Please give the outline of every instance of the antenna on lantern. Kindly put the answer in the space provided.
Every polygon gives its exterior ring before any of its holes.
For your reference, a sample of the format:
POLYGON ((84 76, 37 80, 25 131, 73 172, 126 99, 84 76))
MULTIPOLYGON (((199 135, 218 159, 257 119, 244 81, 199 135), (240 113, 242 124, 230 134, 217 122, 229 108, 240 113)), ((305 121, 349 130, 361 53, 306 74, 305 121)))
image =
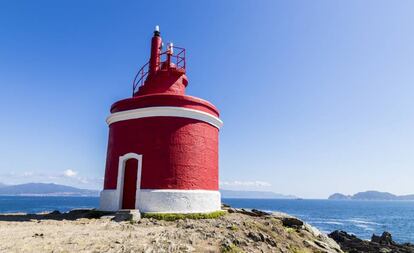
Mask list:
POLYGON ((174 47, 172 42, 170 42, 168 48, 169 53, 172 55, 173 53, 173 47, 174 47))
POLYGON ((159 25, 156 25, 154 29, 154 36, 160 36, 160 29, 159 25))
POLYGON ((167 54, 167 67, 170 68, 171 64, 171 57, 173 54, 173 44, 171 41, 168 45, 167 54))

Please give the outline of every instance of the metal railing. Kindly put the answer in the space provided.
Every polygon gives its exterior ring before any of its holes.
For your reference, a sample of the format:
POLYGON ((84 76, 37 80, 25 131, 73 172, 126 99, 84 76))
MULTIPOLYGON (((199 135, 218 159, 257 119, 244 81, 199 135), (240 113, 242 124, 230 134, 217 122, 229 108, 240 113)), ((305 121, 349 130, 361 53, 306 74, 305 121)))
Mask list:
MULTIPOLYGON (((173 52, 177 50, 177 54, 171 53, 170 49, 160 54, 160 61, 158 65, 158 70, 162 69, 164 61, 165 62, 167 62, 167 67, 169 67, 171 63, 175 64, 176 69, 181 69, 185 70, 186 66, 185 49, 180 47, 172 46, 173 52)), ((143 86, 146 79, 149 73, 149 60, 147 63, 142 66, 135 76, 134 80, 133 81, 133 88, 132 95, 134 95, 137 90, 140 86, 143 86)))

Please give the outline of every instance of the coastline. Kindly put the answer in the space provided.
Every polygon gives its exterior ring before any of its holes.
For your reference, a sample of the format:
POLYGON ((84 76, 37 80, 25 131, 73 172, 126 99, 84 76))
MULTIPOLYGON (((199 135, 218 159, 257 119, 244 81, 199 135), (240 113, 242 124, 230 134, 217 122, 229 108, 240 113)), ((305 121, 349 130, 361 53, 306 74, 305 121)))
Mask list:
POLYGON ((129 217, 120 217, 113 213, 105 213, 93 210, 76 210, 66 213, 57 212, 38 214, 0 214, 0 252, 131 252, 331 252, 342 253, 338 245, 326 235, 315 228, 291 216, 281 213, 268 214, 263 212, 229 208, 224 208, 226 214, 214 219, 182 219, 171 221, 159 220, 152 218, 142 218, 134 221, 129 217))
POLYGON ((239 209, 223 205, 223 213, 215 216, 191 216, 157 215, 150 215, 136 216, 136 212, 122 212, 118 213, 98 211, 94 209, 77 209, 63 213, 57 211, 34 214, 18 213, 0 214, 0 252, 132 252, 257 252, 326 252, 330 253, 357 252, 390 252, 405 253, 414 252, 414 245, 409 243, 399 244, 393 241, 391 234, 385 232, 380 236, 373 236, 371 241, 362 240, 355 236, 342 231, 334 231, 328 235, 295 217, 285 213, 279 212, 269 213, 253 209, 239 209))
MULTIPOLYGON (((364 240, 370 240, 373 233, 379 235, 388 230, 393 236, 395 241, 399 243, 414 242, 414 236, 412 232, 414 229, 413 217, 409 214, 414 210, 413 202, 393 202, 387 201, 381 202, 361 201, 297 200, 281 200, 224 199, 223 202, 237 208, 246 208, 264 210, 269 212, 278 211, 290 214, 316 227, 321 231, 328 234, 336 230, 342 230, 355 235, 364 240), (391 212, 398 216, 393 215, 389 216, 391 212)), ((57 210, 61 212, 67 212, 73 209, 86 208, 96 208, 99 204, 99 199, 94 197, 6 197, 1 197, 0 213, 12 213, 17 212, 36 213, 57 210)))
POLYGON ((79 209, 63 213, 58 211, 35 214, 18 213, 0 214, 0 252, 8 252, 125 252, 240 252, 327 252, 331 253, 354 252, 391 252, 404 253, 414 252, 414 245, 409 243, 399 244, 393 241, 391 234, 385 232, 380 236, 373 236, 371 241, 360 239, 343 231, 334 231, 328 235, 295 217, 281 212, 268 213, 264 211, 233 208, 223 205, 223 215, 217 215, 212 218, 188 218, 181 216, 171 219, 175 215, 168 215, 169 219, 165 220, 163 215, 143 215, 143 218, 135 216, 136 212, 123 212, 119 213, 103 212, 92 209, 79 209))

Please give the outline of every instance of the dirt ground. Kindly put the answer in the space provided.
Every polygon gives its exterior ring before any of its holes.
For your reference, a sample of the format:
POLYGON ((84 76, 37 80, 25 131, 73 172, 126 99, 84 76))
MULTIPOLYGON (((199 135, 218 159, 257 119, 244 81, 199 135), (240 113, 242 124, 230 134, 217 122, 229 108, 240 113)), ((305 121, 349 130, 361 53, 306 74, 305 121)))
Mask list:
POLYGON ((323 234, 306 224, 292 227, 284 225, 282 215, 269 215, 260 217, 234 212, 215 219, 165 221, 145 218, 135 222, 129 221, 112 221, 113 216, 93 217, 63 215, 58 213, 53 215, 31 215, 19 214, 0 215, 0 252, 157 252, 296 252, 341 252, 338 245, 323 234))

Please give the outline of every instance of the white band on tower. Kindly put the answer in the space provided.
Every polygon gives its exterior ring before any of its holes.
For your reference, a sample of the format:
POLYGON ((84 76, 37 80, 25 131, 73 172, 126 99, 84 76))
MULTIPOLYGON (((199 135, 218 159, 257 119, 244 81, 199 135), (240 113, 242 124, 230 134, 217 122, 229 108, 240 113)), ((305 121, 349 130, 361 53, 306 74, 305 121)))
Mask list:
POLYGON ((202 121, 210 124, 214 126, 219 129, 222 127, 223 123, 219 118, 209 113, 193 109, 178 107, 166 107, 150 107, 130 110, 118 112, 112 114, 107 118, 106 122, 110 125, 116 122, 134 119, 144 118, 151 117, 178 117, 194 119, 202 121))

